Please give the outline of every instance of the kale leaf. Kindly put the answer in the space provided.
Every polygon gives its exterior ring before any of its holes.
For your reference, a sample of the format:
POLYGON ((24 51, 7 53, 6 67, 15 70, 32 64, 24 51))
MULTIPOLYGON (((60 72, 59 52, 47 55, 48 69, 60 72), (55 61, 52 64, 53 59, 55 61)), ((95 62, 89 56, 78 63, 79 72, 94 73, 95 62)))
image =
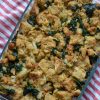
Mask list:
POLYGON ((80 44, 75 44, 74 47, 74 51, 73 49, 74 53, 76 50, 78 53, 82 45, 80 44))
POLYGON ((94 56, 89 56, 90 62, 92 64, 96 63, 97 59, 98 59, 98 55, 92 55, 94 56))
POLYGON ((63 50, 62 53, 61 57, 63 58, 61 59, 64 59, 66 54, 67 54, 65 50, 63 50))
POLYGON ((24 96, 28 94, 32 94, 32 97, 33 95, 36 99, 39 92, 37 89, 32 87, 32 85, 27 85, 29 86, 24 87, 23 94, 24 96))
POLYGON ((87 30, 83 23, 81 18, 79 17, 78 16, 78 21, 80 25, 80 28, 82 28, 82 34, 83 36, 87 36, 90 35, 89 31, 87 30))
POLYGON ((52 2, 53 1, 47 0, 46 1, 46 7, 47 7, 51 6, 52 2))
MULTIPOLYGON (((16 35, 12 38, 12 42, 15 43, 16 41, 17 35, 16 35)), ((17 31, 17 33, 18 33, 18 32, 17 31)))
POLYGON ((18 52, 17 48, 14 48, 13 50, 13 54, 12 55, 16 57, 15 62, 17 62, 18 64, 19 60, 18 56, 18 52))
POLYGON ((66 46, 68 43, 69 45, 70 37, 70 36, 66 36, 65 39, 66 46))
POLYGON ((76 82, 77 88, 81 90, 86 81, 87 80, 81 81, 78 79, 74 77, 74 81, 76 82))
POLYGON ((6 95, 11 95, 15 94, 15 90, 10 88, 6 88, 2 85, 0 83, 0 93, 2 93, 6 95))
POLYGON ((17 72, 18 72, 22 71, 23 65, 18 63, 19 64, 15 64, 16 73, 17 72))
POLYGON ((52 48, 51 53, 51 55, 56 56, 57 48, 52 48))
POLYGON ((23 65, 18 63, 12 62, 14 61, 9 61, 9 64, 6 70, 6 74, 12 75, 10 74, 12 74, 11 71, 12 68, 15 68, 16 72, 20 72, 22 69, 23 65))
POLYGON ((60 40, 55 38, 56 39, 52 39, 56 42, 56 46, 59 44, 60 40))
POLYGON ((27 21, 29 24, 33 26, 36 25, 36 20, 35 16, 32 15, 32 17, 31 15, 27 21))
POLYGON ((68 25, 69 29, 72 31, 76 31, 77 28, 75 27, 77 27, 77 23, 78 21, 76 17, 74 17, 70 22, 68 25))
POLYGON ((12 95, 10 94, 15 94, 15 90, 13 89, 6 89, 7 93, 7 94, 12 95))
POLYGON ((75 16, 77 17, 74 17, 68 25, 68 26, 70 30, 75 32, 77 28, 77 23, 79 23, 80 27, 81 29, 82 27, 82 35, 85 36, 89 35, 90 33, 89 32, 85 27, 83 23, 81 18, 79 16, 75 16))
POLYGON ((37 49, 38 48, 40 48, 41 47, 41 43, 40 42, 36 42, 37 49))
POLYGON ((48 35, 52 36, 56 34, 56 31, 50 31, 49 30, 48 35))
POLYGON ((11 75, 12 73, 11 74, 11 69, 15 67, 15 62, 11 61, 9 61, 7 69, 6 68, 7 73, 5 73, 11 75))
POLYGON ((96 4, 86 4, 83 6, 86 11, 86 13, 89 18, 92 17, 94 11, 96 7, 96 4))
POLYGON ((91 67, 90 69, 86 71, 86 75, 85 78, 88 78, 88 75, 89 77, 92 69, 91 67))

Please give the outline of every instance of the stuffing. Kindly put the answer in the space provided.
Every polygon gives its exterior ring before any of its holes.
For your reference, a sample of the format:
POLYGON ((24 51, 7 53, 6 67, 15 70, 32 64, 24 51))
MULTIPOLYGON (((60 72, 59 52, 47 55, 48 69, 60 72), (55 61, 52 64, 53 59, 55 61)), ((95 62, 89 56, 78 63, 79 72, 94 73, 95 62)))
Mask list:
POLYGON ((71 100, 71 94, 66 91, 55 91, 55 93, 53 93, 57 96, 56 97, 62 100, 71 100))
POLYGON ((25 58, 25 50, 23 49, 19 49, 18 51, 19 57, 23 58, 24 56, 25 58))
POLYGON ((53 24, 51 26, 52 29, 57 31, 57 29, 58 31, 61 25, 61 23, 60 18, 54 15, 50 14, 48 14, 47 17, 49 21, 49 23, 53 24))
POLYGON ((56 44, 54 40, 53 41, 53 37, 49 36, 50 37, 43 38, 41 42, 41 48, 45 53, 49 53, 52 48, 56 46, 56 44))
POLYGON ((5 95, 9 96, 14 100, 70 100, 77 99, 81 92, 86 80, 87 80, 89 75, 87 74, 96 62, 99 56, 100 50, 100 17, 99 4, 96 4, 96 7, 90 3, 93 0, 35 0, 31 10, 26 15, 21 22, 16 34, 10 42, 7 49, 4 53, 0 62, 0 81, 1 83, 0 88, 4 85, 3 91, 1 89, 1 95, 5 89, 5 95))
POLYGON ((72 95, 77 97, 80 93, 81 91, 79 89, 77 90, 76 90, 72 93, 74 94, 72 95))
POLYGON ((81 49, 80 50, 83 58, 86 57, 87 49, 86 47, 81 47, 81 49))
POLYGON ((37 0, 37 4, 42 8, 46 7, 45 6, 46 0, 37 0))
POLYGON ((61 50, 65 45, 65 42, 63 36, 61 34, 57 33, 55 36, 55 38, 59 39, 60 42, 59 43, 57 47, 57 48, 61 50))
POLYGON ((19 100, 36 100, 34 99, 36 98, 33 99, 33 97, 28 95, 23 97, 19 100))
POLYGON ((75 89, 76 86, 74 82, 71 78, 67 78, 62 82, 62 86, 66 89, 64 90, 70 91, 74 89, 75 89))
POLYGON ((95 37, 97 40, 100 40, 100 32, 96 34, 95 37))
POLYGON ((28 33, 32 28, 32 26, 27 22, 23 22, 20 24, 21 30, 21 32, 24 33, 28 33))
POLYGON ((41 77, 43 72, 40 70, 38 71, 33 71, 29 73, 29 77, 34 80, 36 80, 36 79, 41 77))
POLYGON ((96 45, 96 41, 95 37, 91 36, 86 36, 85 39, 86 39, 85 44, 88 48, 91 47, 95 46, 96 45))
POLYGON ((88 49, 87 51, 89 56, 95 55, 95 51, 92 49, 88 49))
POLYGON ((46 73, 47 72, 49 68, 53 68, 54 66, 51 61, 43 59, 39 62, 39 67, 41 68, 44 73, 46 73))
POLYGON ((76 1, 71 1, 68 3, 68 7, 73 6, 78 4, 78 2, 76 1))
POLYGON ((49 20, 48 20, 46 15, 49 13, 46 11, 43 12, 41 12, 36 18, 38 24, 41 25, 48 26, 49 22, 49 20))
POLYGON ((56 98, 50 94, 48 93, 46 93, 45 98, 44 100, 56 100, 56 98))
POLYGON ((64 26, 63 31, 66 35, 66 36, 70 36, 72 33, 66 26, 65 28, 64 26))
POLYGON ((92 23, 90 23, 92 27, 96 27, 99 23, 99 18, 97 17, 92 17, 94 18, 90 18, 90 22, 92 23))
POLYGON ((100 52, 100 43, 99 41, 97 45, 96 43, 94 50, 98 53, 100 52))
POLYGON ((83 44, 84 39, 85 38, 80 35, 71 35, 69 44, 73 44, 71 45, 76 44, 83 44))
POLYGON ((76 0, 80 3, 91 3, 93 1, 91 0, 76 0))
POLYGON ((67 74, 63 73, 59 75, 58 76, 58 82, 62 82, 61 83, 65 80, 66 80, 66 75, 67 74))
POLYGON ((84 62, 88 70, 91 66, 90 61, 88 56, 86 56, 84 62))
POLYGON ((60 9, 55 5, 52 5, 54 6, 50 6, 48 9, 48 12, 53 15, 58 15, 60 13, 60 9))
POLYGON ((66 19, 66 16, 68 16, 68 12, 65 8, 61 11, 63 12, 60 12, 59 17, 63 19, 66 19))
POLYGON ((29 12, 35 16, 39 14, 39 8, 37 2, 38 1, 35 1, 31 11, 32 12, 29 12))
POLYGON ((81 28, 77 28, 77 32, 76 30, 77 34, 82 35, 82 29, 81 28))
POLYGON ((15 61, 16 57, 12 55, 9 55, 7 56, 8 60, 13 61, 15 61))
POLYGON ((17 74, 17 78, 21 78, 25 77, 28 73, 28 70, 25 68, 23 68, 22 71, 17 74))
POLYGON ((21 98, 23 94, 23 90, 19 87, 16 87, 15 90, 16 91, 16 95, 14 96, 14 100, 17 100, 21 98), (16 88, 17 88, 17 89, 16 90, 16 88))
POLYGON ((45 92, 49 92, 49 91, 53 90, 53 88, 52 83, 48 82, 47 84, 44 84, 43 89, 45 92))
POLYGON ((18 38, 16 40, 16 46, 19 47, 25 47, 25 44, 27 40, 26 36, 19 34, 17 36, 18 38))
POLYGON ((1 63, 5 64, 8 63, 8 58, 6 58, 2 60, 0 62, 1 63))
POLYGON ((76 67, 73 73, 72 72, 72 76, 82 81, 84 78, 86 73, 83 69, 76 67))
POLYGON ((64 64, 60 59, 56 58, 55 59, 55 65, 54 63, 55 67, 55 70, 57 74, 59 74, 63 71, 65 70, 64 64))

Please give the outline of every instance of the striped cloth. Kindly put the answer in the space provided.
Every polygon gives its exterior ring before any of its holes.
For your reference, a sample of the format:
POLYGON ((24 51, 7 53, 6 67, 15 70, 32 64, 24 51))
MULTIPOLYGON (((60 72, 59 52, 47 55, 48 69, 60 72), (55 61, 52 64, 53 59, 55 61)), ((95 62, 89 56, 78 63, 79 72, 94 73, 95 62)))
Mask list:
MULTIPOLYGON (((0 55, 2 51, 9 38, 15 27, 18 22, 19 18, 23 15, 22 14, 27 6, 30 0, 0 0, 0 55)), ((91 80, 88 85, 85 89, 85 92, 83 92, 82 97, 79 99, 84 100, 100 100, 100 66, 99 64, 96 70, 94 75, 93 75, 91 80)), ((100 2, 100 0, 95 0, 92 2, 97 3, 95 2, 100 2)))
POLYGON ((99 63, 97 68, 96 69, 94 74, 89 82, 87 87, 85 89, 85 93, 84 91, 80 99, 83 100, 100 100, 100 61, 99 59, 99 63))
POLYGON ((18 22, 19 18, 23 15, 22 14, 27 6, 29 2, 29 0, 0 0, 0 55, 4 47, 8 40, 8 39, 13 31, 15 27, 18 22))

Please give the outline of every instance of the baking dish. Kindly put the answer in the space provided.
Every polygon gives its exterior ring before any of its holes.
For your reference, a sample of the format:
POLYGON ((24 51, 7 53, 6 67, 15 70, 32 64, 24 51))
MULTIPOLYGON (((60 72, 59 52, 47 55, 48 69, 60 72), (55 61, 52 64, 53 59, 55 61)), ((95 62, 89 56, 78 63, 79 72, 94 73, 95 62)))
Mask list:
MULTIPOLYGON (((87 80, 85 84, 86 84, 83 88, 82 92, 78 99, 80 99, 82 95, 85 90, 85 89, 93 75, 95 71, 99 61, 98 59, 97 63, 93 68, 91 72, 90 76, 87 80)), ((18 29, 18 26, 17 26, 14 31, 7 44, 8 45, 11 40, 13 36, 13 34, 15 34, 18 29)), ((24 14, 29 10, 27 6, 27 9, 24 13, 24 14)), ((5 51, 7 48, 7 46, 6 46, 3 52, 5 52, 5 51)), ((19 24, 21 21, 20 19, 20 21, 19 24)), ((21 17, 21 19, 22 19, 22 18, 21 17)), ((3 53, 2 52, 2 54, 3 54, 3 53)))

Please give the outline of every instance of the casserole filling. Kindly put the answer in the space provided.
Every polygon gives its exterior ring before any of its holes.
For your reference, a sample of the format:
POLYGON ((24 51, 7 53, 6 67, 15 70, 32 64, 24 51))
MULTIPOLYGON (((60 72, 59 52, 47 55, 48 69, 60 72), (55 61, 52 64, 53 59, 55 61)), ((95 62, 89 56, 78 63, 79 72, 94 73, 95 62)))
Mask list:
POLYGON ((26 15, 25 19, 21 22, 20 27, 16 36, 12 40, 9 45, 7 50, 4 54, 2 59, 0 62, 0 93, 8 96, 14 100, 72 100, 77 97, 78 97, 81 92, 82 88, 85 83, 87 78, 89 75, 93 65, 96 61, 98 57, 98 53, 100 53, 100 8, 99 4, 92 4, 90 0, 36 0, 31 11, 26 15))

